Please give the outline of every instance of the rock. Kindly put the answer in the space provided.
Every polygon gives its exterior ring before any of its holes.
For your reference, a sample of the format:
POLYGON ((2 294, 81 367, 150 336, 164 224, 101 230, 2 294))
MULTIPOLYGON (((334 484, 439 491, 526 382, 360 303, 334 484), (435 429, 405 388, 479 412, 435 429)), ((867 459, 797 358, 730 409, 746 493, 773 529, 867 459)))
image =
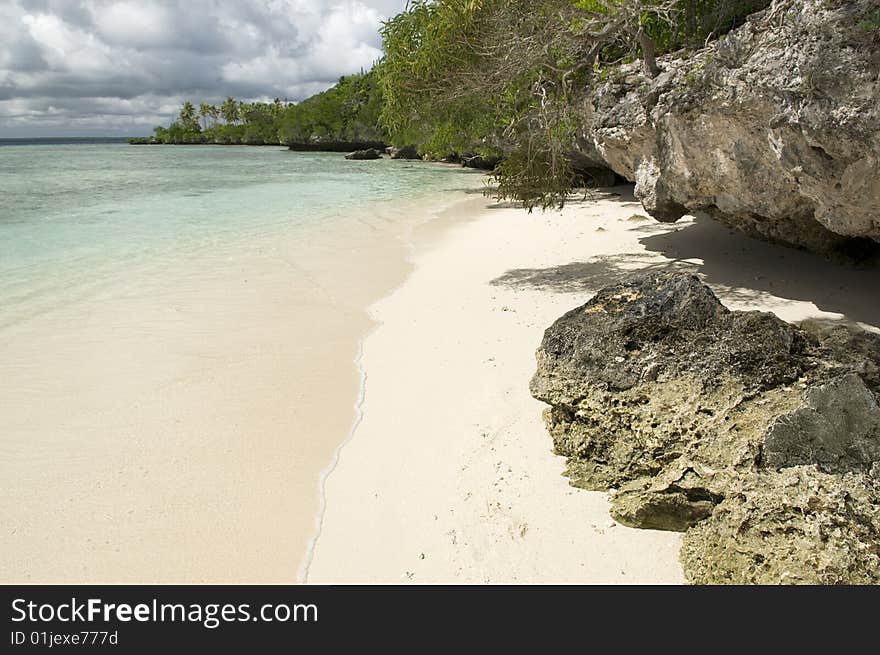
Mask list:
POLYGON ((415 145, 409 145, 398 148, 393 146, 387 149, 387 152, 391 159, 420 160, 421 158, 415 145))
POLYGON ((352 160, 374 160, 382 158, 382 154, 378 150, 370 148, 372 149, 361 150, 355 151, 345 156, 345 159, 352 160))
POLYGON ((805 464, 816 464, 824 471, 839 473, 850 471, 869 471, 880 459, 880 408, 874 395, 857 374, 849 374, 812 388, 806 393, 804 405, 791 413, 777 418, 765 437, 764 460, 766 466, 777 469, 805 464))
POLYGON ((593 188, 610 187, 616 185, 618 180, 616 174, 608 168, 589 168, 582 172, 582 177, 584 185, 588 188, 593 188))
POLYGON ((712 483, 713 473, 688 460, 681 460, 652 480, 645 478, 623 485, 621 494, 615 493, 612 503, 611 514, 620 524, 648 529, 683 531, 711 515, 715 506, 724 499, 722 495, 713 492, 708 488, 720 486, 712 483))
POLYGON ((501 161, 501 157, 484 157, 480 155, 465 155, 461 157, 462 167, 471 168, 482 170, 494 170, 501 161))
POLYGON ((715 519, 721 506, 729 507, 736 489, 748 487, 752 478, 773 479, 780 469, 811 465, 817 474, 852 472, 850 480, 868 479, 880 461, 880 412, 878 408, 880 337, 842 327, 830 330, 811 325, 797 328, 768 313, 729 311, 696 276, 660 273, 635 277, 630 282, 603 289, 590 302, 564 315, 547 330, 537 355, 538 369, 530 385, 533 396, 551 406, 544 414, 557 453, 568 458, 567 474, 575 486, 596 490, 617 489, 611 500, 611 515, 622 524, 634 527, 682 531, 715 519))
POLYGON ((712 516, 684 534, 681 558, 688 581, 699 584, 880 584, 880 550, 877 545, 880 532, 880 483, 863 475, 848 474, 843 476, 823 473, 813 467, 803 466, 738 479, 725 500, 716 507, 712 516))
POLYGON ((619 175, 636 183, 636 194, 649 214, 661 221, 673 221, 698 210, 751 235, 832 255, 864 256, 875 252, 880 236, 880 175, 880 52, 878 30, 870 30, 870 18, 876 11, 876 0, 854 0, 847 3, 805 0, 798 2, 776 1, 773 10, 755 14, 743 25, 687 59, 673 54, 660 59, 662 74, 653 79, 645 77, 638 62, 622 66, 597 87, 583 103, 579 143, 586 159, 599 160, 619 175))

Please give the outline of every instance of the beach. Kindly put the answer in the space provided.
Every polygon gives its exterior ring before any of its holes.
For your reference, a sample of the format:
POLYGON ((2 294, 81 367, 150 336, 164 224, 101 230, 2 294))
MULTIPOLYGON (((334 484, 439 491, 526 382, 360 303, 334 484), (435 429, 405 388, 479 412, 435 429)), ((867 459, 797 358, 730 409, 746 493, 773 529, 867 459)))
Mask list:
POLYGON ((320 506, 317 478, 352 427, 360 380, 355 364, 361 339, 375 325, 366 309, 401 283, 409 271, 410 232, 456 197, 440 190, 479 187, 482 178, 451 167, 416 167, 387 160, 367 169, 334 155, 300 155, 272 149, 134 149, 127 146, 78 145, 7 149, 6 203, 0 248, 4 286, 0 294, 0 472, 3 506, 0 516, 0 580, 9 583, 293 583, 320 506), (58 189, 51 202, 30 189, 43 185, 58 189), (19 169, 28 181, 13 188, 19 169), (336 200, 343 191, 359 197, 336 200))
POLYGON ((789 322, 808 318, 855 323, 876 331, 880 315, 869 298, 879 279, 876 271, 840 267, 807 253, 751 240, 704 218, 687 218, 669 226, 648 220, 626 186, 570 203, 562 212, 531 213, 476 198, 453 220, 429 224, 417 234, 412 273, 394 293, 374 304, 369 311, 377 326, 363 341, 360 365, 364 380, 357 425, 325 479, 325 510, 319 518, 320 533, 300 569, 300 579, 313 583, 682 583, 678 533, 627 529, 609 519, 607 495, 570 488, 541 419, 543 406, 529 395, 528 382, 535 370, 534 355, 544 330, 563 313, 587 301, 599 289, 637 272, 673 268, 698 273, 730 308, 772 311, 789 322))
MULTIPOLYGON (((134 256, 81 253, 9 269, 1 328, 6 339, 0 384, 3 488, 0 577, 4 582, 185 583, 682 583, 678 533, 629 529, 610 520, 608 496, 571 487, 541 419, 544 408, 528 391, 542 334, 558 317, 635 272, 674 269, 695 272, 732 308, 773 311, 783 319, 845 321, 876 331, 880 314, 870 295, 879 280, 876 271, 836 266, 814 255, 755 241, 701 217, 664 225, 645 217, 629 186, 600 190, 570 201, 562 211, 529 212, 484 197, 485 177, 450 167, 384 161, 366 175, 353 168, 349 179, 378 190, 390 174, 403 189, 398 199, 335 206, 326 200, 319 220, 287 226, 297 209, 286 178, 252 197, 272 199, 270 223, 253 207, 234 205, 216 190, 218 213, 229 224, 218 230, 208 209, 182 195, 172 202, 201 211, 123 241, 134 256), (167 233, 173 245, 145 240, 153 233, 167 233), (438 187, 429 193, 412 191, 425 183, 438 187)), ((85 229, 95 230, 106 213, 95 211, 85 229)), ((337 160, 317 160, 335 174, 337 160)))

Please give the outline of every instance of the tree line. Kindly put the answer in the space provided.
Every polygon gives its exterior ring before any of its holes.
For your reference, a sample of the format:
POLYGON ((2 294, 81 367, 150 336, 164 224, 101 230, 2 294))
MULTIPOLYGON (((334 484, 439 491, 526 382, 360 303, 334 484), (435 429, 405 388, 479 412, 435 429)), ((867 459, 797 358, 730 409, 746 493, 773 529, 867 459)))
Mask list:
POLYGON ((130 139, 132 143, 142 144, 149 143, 164 144, 285 145, 307 149, 332 148, 335 144, 358 143, 383 143, 387 141, 387 133, 380 123, 380 115, 383 103, 375 72, 363 73, 343 77, 330 89, 298 103, 287 102, 277 98, 272 102, 245 102, 229 97, 219 104, 185 102, 176 119, 168 126, 155 127, 153 137, 130 139))

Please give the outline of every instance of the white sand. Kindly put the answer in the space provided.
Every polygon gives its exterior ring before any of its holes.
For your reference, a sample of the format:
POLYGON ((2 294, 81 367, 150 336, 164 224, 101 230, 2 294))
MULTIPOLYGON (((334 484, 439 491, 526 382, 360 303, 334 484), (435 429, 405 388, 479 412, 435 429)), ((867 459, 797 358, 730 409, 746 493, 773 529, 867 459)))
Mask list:
POLYGON ((678 560, 678 534, 627 529, 610 520, 606 495, 573 489, 561 475, 565 462, 551 453, 551 441, 541 421, 542 405, 530 397, 527 384, 535 368, 534 352, 545 328, 564 312, 587 301, 598 288, 617 281, 629 271, 676 265, 697 270, 731 308, 768 308, 789 321, 814 316, 880 325, 880 314, 870 299, 879 275, 831 266, 812 256, 746 239, 710 222, 686 220, 672 226, 627 219, 644 211, 631 197, 609 197, 571 205, 561 213, 533 214, 510 208, 485 209, 484 199, 468 200, 469 218, 443 230, 425 231, 414 259, 415 271, 397 291, 371 308, 379 327, 364 340, 361 364, 366 376, 362 418, 326 483, 326 509, 306 579, 313 583, 443 582, 600 583, 679 583, 684 580, 678 560))

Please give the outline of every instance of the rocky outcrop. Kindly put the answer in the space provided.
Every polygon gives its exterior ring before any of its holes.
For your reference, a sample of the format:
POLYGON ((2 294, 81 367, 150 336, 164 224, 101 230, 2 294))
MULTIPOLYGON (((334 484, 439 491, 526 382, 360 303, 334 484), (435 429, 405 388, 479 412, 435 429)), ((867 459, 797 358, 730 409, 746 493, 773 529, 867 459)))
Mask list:
POLYGON ((612 492, 612 516, 632 527, 689 531, 683 558, 688 576, 694 582, 733 581, 880 582, 880 434, 880 337, 842 327, 793 326, 768 313, 728 311, 695 276, 662 272, 601 290, 589 303, 566 314, 547 330, 538 354, 538 369, 530 387, 535 397, 551 406, 544 415, 557 453, 568 457, 568 474, 577 487, 612 492), (846 543, 829 546, 826 537, 836 529, 846 543), (821 571, 810 564, 820 560, 829 562, 821 571), (838 549, 847 548, 847 561, 838 549))
POLYGON ((427 153, 424 157, 425 161, 437 162, 451 164, 459 164, 465 168, 470 168, 480 170, 491 171, 495 170, 502 160, 502 156, 479 155, 472 152, 465 153, 452 153, 438 159, 433 153, 427 153))
POLYGON ((460 160, 463 167, 490 171, 495 169, 501 161, 501 158, 496 156, 486 156, 471 154, 465 154, 460 157, 460 160))
POLYGON ((674 221, 691 212, 704 211, 720 221, 752 235, 829 254, 840 252, 858 257, 880 241, 880 45, 880 24, 876 0, 776 0, 769 9, 752 16, 746 23, 692 56, 671 55, 660 59, 661 74, 652 80, 644 75, 638 62, 611 71, 582 106, 581 155, 636 183, 636 194, 649 214, 661 221, 674 221))
POLYGON ((386 151, 391 159, 417 160, 421 160, 421 157, 418 152, 417 146, 413 145, 407 145, 398 148, 393 146, 387 148, 386 151))
POLYGON ((345 156, 345 159, 350 160, 374 160, 382 158, 382 153, 378 150, 370 148, 372 149, 361 150, 355 151, 345 156))
POLYGON ((864 475, 834 475, 821 472, 815 467, 801 466, 770 473, 763 472, 734 479, 725 500, 718 504, 709 519, 698 524, 684 534, 681 559, 690 580, 704 584, 876 584, 880 581, 880 558, 877 553, 880 542, 880 484, 864 475))
POLYGON ((308 142, 291 142, 285 143, 291 151, 302 152, 343 152, 347 153, 362 150, 374 149, 382 151, 387 147, 384 143, 377 141, 336 141, 329 139, 314 138, 308 142))

